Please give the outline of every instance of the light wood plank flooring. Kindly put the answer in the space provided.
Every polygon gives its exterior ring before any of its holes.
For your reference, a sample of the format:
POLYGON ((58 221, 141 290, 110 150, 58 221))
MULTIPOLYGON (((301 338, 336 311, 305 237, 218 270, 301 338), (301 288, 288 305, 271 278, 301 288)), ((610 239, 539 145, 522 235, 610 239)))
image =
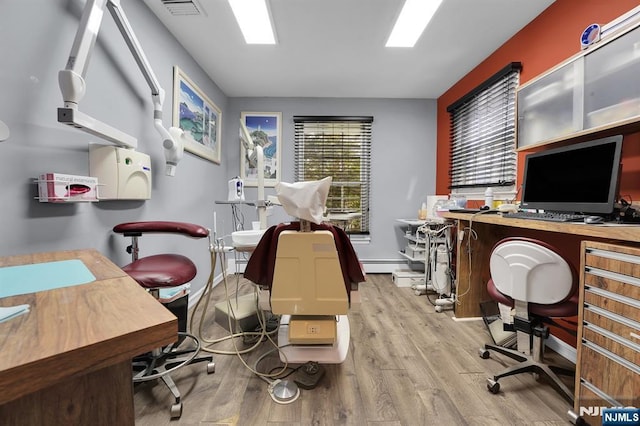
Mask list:
MULTIPOLYGON (((326 375, 314 390, 303 390, 299 400, 286 405, 276 404, 267 393, 267 383, 248 370, 235 355, 215 355, 216 373, 207 376, 204 363, 188 366, 173 375, 183 396, 184 410, 180 420, 170 420, 169 408, 173 400, 163 383, 145 383, 135 387, 136 424, 141 426, 180 425, 355 425, 359 426, 444 425, 568 425, 566 413, 571 407, 547 384, 535 380, 532 375, 520 375, 501 379, 502 390, 496 395, 490 393, 485 386, 486 378, 515 362, 496 354, 486 361, 478 357, 478 348, 491 339, 482 321, 455 322, 451 311, 437 314, 425 296, 416 296, 410 288, 397 288, 386 273, 367 276, 367 282, 360 285, 361 303, 350 309, 351 344, 347 360, 341 365, 326 365, 326 375)), ((208 338, 223 337, 227 331, 213 321, 213 306, 209 306, 203 324, 204 335, 208 338)), ((243 357, 249 366, 273 347, 265 341, 255 350, 243 357)), ((260 363, 260 370, 264 371, 280 362, 274 354, 260 363)), ((219 285, 212 292, 212 304, 225 300, 223 286, 219 285)), ((239 294, 251 291, 251 285, 243 279, 236 285, 231 279, 232 292, 239 285, 239 294)), ((234 349, 228 341, 212 346, 216 349, 234 349)), ((238 347, 248 347, 239 340, 238 347)), ((567 385, 573 388, 573 383, 568 378, 567 385)))

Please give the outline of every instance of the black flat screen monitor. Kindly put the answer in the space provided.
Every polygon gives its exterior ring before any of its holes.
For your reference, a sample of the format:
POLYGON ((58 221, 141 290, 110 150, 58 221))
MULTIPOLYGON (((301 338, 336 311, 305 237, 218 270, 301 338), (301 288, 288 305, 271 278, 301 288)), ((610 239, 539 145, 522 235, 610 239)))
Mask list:
POLYGON ((617 195, 622 142, 622 136, 618 135, 530 154, 525 157, 522 201, 521 208, 526 209, 539 209, 551 211, 592 214, 612 214, 617 195))

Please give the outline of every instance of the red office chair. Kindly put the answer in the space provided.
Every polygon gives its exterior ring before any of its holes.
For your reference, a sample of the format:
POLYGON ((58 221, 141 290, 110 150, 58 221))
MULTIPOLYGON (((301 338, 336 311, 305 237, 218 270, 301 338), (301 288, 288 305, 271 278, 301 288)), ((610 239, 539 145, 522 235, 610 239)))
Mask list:
MULTIPOLYGON (((132 238, 132 244, 126 248, 132 256, 132 262, 122 268, 124 271, 155 297, 159 298, 160 289, 165 288, 175 287, 188 283, 195 277, 197 272, 195 264, 191 260, 184 256, 176 254, 161 254, 139 258, 138 238, 144 234, 151 233, 167 233, 178 234, 194 238, 204 238, 209 236, 209 232, 206 228, 188 223, 153 221, 124 223, 114 226, 113 231, 132 238)), ((171 418, 179 418, 182 413, 182 405, 180 392, 169 374, 178 369, 190 364, 201 362, 207 362, 207 373, 214 373, 215 367, 212 356, 197 357, 201 346, 199 340, 196 336, 186 332, 186 317, 179 321, 179 329, 177 342, 166 347, 156 349, 149 353, 135 358, 133 363, 134 375, 133 379, 134 383, 142 382, 161 378, 175 397, 175 403, 171 407, 171 418), (193 346, 187 347, 186 340, 191 340, 193 346)))
POLYGON ((570 264, 549 245, 541 241, 525 238, 506 238, 496 244, 491 254, 490 261, 491 278, 486 286, 491 298, 500 303, 516 309, 513 327, 517 333, 517 351, 489 343, 479 352, 482 358, 489 358, 489 349, 521 362, 488 379, 487 387, 493 394, 500 390, 499 378, 527 372, 546 376, 553 387, 569 402, 573 404, 573 394, 556 374, 575 375, 573 370, 543 363, 545 340, 549 334, 549 328, 543 323, 553 323, 552 317, 568 317, 577 315, 578 299, 578 287, 577 274, 570 264), (533 335, 533 348, 531 348, 531 339, 533 335))

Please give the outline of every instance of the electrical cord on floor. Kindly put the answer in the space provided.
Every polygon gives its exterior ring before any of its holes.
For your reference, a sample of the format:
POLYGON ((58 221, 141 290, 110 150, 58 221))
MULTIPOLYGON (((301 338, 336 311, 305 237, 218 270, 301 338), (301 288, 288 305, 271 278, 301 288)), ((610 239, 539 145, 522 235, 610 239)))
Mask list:
MULTIPOLYGON (((236 355, 247 369, 260 377, 265 376, 248 365, 241 356, 254 350, 262 343, 265 338, 279 351, 277 343, 272 339, 271 335, 277 333, 277 328, 270 332, 267 332, 266 322, 263 310, 257 309, 257 315, 260 326, 260 332, 244 332, 236 333, 232 332, 233 328, 233 324, 231 318, 235 316, 231 302, 231 298, 229 294, 224 246, 221 238, 215 246, 210 243, 211 270, 203 294, 194 307, 194 313, 198 311, 202 303, 204 303, 203 310, 198 326, 197 335, 201 342, 211 345, 219 343, 230 339, 235 350, 231 351, 216 350, 202 344, 201 350, 210 353, 222 355, 236 355), (209 339, 203 336, 203 327, 205 314, 208 310, 212 293, 214 276, 218 257, 220 255, 224 289, 229 311, 228 319, 229 331, 230 335, 217 339, 209 339), (240 337, 245 337, 249 335, 259 336, 255 343, 247 349, 240 350, 237 345, 236 339, 240 337)), ((286 359, 286 355, 282 354, 285 359, 285 364, 279 373, 266 375, 276 377, 283 372, 288 366, 286 359)), ((192 331, 194 327, 193 323, 195 315, 191 315, 190 328, 192 331)), ((256 308, 258 304, 257 291, 254 292, 255 296, 256 308)))
POLYGON ((272 368, 268 373, 263 373, 259 372, 258 367, 259 363, 267 357, 276 351, 280 352, 284 348, 291 345, 285 345, 281 347, 275 347, 268 351, 263 354, 255 361, 253 369, 259 377, 271 385, 274 382, 268 378, 279 379, 283 379, 287 377, 300 369, 302 365, 295 368, 288 366, 288 363, 284 363, 280 366, 272 368), (279 370, 275 374, 274 370, 279 370), (286 370, 291 370, 290 372, 286 372, 286 370))
MULTIPOLYGON (((204 337, 203 329, 205 314, 208 311, 212 294, 214 274, 216 265, 217 252, 223 255, 223 250, 219 243, 217 249, 210 244, 211 266, 211 271, 202 296, 197 302, 194 308, 194 313, 198 311, 204 302, 203 310, 196 333, 201 341, 210 345, 237 338, 242 337, 248 334, 255 334, 262 335, 262 332, 246 332, 236 333, 217 339, 211 339, 204 337)), ((227 355, 235 355, 236 351, 229 351, 215 350, 203 346, 202 350, 216 354, 227 355)), ((226 279, 226 270, 223 270, 223 278, 225 281, 225 291, 230 310, 230 316, 233 312, 228 295, 228 289, 226 279)), ((195 315, 192 315, 190 321, 190 329, 194 331, 194 323, 195 315)), ((253 346, 241 352, 247 353, 254 349, 253 346)), ((222 266, 224 267, 224 261, 222 266)))
MULTIPOLYGON (((271 314, 266 320, 264 324, 266 328, 267 333, 278 331, 280 316, 278 315, 271 314)), ((244 336, 243 341, 244 343, 249 345, 254 343, 259 340, 265 341, 265 338, 262 338, 258 335, 248 333, 244 336)), ((254 332, 259 332, 263 326, 259 324, 255 329, 254 332)))
MULTIPOLYGON (((281 376, 277 377, 280 379, 283 379, 288 377, 294 373, 300 370, 304 365, 305 364, 302 364, 297 367, 293 368, 294 367, 288 367, 289 371, 285 374, 281 376)), ((282 368, 280 366, 272 368, 269 372, 269 373, 273 373, 275 371, 282 368)))

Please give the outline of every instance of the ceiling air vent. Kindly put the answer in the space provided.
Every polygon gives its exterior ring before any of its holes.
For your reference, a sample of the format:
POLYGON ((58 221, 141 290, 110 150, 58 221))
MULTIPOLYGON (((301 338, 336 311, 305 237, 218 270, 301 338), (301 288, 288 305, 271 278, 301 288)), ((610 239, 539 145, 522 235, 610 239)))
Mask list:
POLYGON ((176 16, 191 15, 205 15, 204 11, 200 5, 196 0, 161 0, 163 5, 166 7, 171 14, 176 16))

